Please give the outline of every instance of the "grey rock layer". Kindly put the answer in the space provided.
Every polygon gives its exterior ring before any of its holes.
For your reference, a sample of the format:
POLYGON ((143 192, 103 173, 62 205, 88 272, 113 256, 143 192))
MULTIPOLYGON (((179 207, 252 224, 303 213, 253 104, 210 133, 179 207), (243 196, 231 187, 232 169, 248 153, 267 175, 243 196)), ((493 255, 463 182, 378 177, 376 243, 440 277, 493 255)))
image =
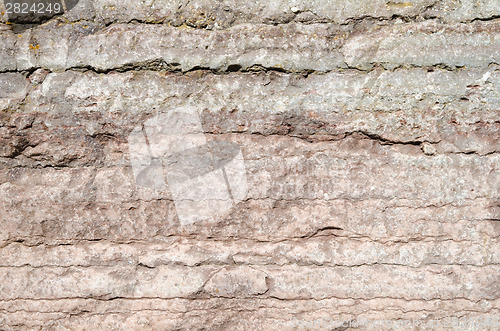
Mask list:
POLYGON ((415 23, 378 25, 367 28, 347 28, 338 25, 293 23, 284 25, 241 24, 226 30, 205 30, 164 25, 132 24, 114 24, 106 28, 95 22, 80 22, 73 24, 51 22, 20 34, 6 28, 0 31, 2 42, 0 46, 0 71, 30 70, 41 68, 57 71, 73 68, 89 68, 99 71, 157 68, 186 71, 202 68, 218 71, 249 70, 263 68, 296 72, 313 71, 326 72, 341 68, 354 68, 366 70, 378 65, 388 69, 409 66, 423 67, 436 66, 448 68, 465 67, 483 67, 500 63, 500 31, 496 22, 476 22, 468 24, 443 24, 434 20, 415 23))
MULTIPOLYGON (((381 20, 388 20, 395 16, 409 19, 426 18, 438 18, 448 23, 495 19, 500 13, 500 6, 496 1, 480 0, 421 0, 407 1, 365 0, 354 2, 346 0, 313 0, 301 1, 295 0, 270 2, 263 0, 250 1, 232 0, 215 1, 211 0, 193 0, 189 1, 159 0, 138 1, 128 0, 123 1, 111 0, 80 0, 77 7, 64 15, 64 19, 69 21, 88 20, 102 21, 107 24, 115 22, 127 23, 133 21, 153 23, 167 23, 175 25, 185 24, 192 27, 213 29, 224 28, 237 24, 250 23, 282 24, 293 21, 302 22, 325 22, 345 24, 354 21, 370 18, 381 20)), ((2 9, 2 22, 8 22, 8 15, 2 9)))

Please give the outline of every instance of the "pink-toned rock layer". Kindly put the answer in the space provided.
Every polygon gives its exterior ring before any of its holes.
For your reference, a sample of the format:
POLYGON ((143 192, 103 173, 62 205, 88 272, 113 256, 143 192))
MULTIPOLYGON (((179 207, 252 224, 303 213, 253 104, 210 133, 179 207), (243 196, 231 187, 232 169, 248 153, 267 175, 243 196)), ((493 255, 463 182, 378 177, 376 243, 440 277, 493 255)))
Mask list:
POLYGON ((5 13, 0 18, 0 314, 0 330, 450 330, 500 330, 500 21, 500 4, 495 1, 418 0, 410 2, 371 0, 349 1, 243 1, 237 0, 147 1, 81 0, 73 10, 37 25, 12 24, 5 13), (171 191, 138 186, 130 161, 129 134, 148 119, 182 107, 197 109, 206 139, 234 142, 241 148, 249 190, 242 202, 208 222, 181 223, 171 191), (355 325, 362 320, 391 322, 384 325, 355 325))

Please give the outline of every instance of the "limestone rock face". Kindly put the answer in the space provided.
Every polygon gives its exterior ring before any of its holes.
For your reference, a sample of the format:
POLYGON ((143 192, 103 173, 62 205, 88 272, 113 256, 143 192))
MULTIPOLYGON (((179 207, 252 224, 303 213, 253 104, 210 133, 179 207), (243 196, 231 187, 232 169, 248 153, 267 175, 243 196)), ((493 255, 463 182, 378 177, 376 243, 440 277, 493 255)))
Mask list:
POLYGON ((72 9, 38 24, 11 23, 4 3, 0 3, 0 275, 0 330, 349 330, 500 330, 500 45, 500 2, 483 0, 420 0, 408 1, 364 0, 252 1, 230 0, 152 1, 80 0, 72 9), (190 207, 196 218, 185 223, 190 207), (185 110, 185 116, 171 116, 185 110))

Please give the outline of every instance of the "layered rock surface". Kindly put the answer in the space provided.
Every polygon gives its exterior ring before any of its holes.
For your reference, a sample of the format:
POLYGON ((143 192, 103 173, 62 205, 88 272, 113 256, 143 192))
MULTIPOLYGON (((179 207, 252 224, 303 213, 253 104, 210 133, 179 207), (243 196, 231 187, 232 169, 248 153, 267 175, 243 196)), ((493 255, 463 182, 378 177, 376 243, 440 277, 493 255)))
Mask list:
MULTIPOLYGON (((398 321, 485 318, 500 319, 500 23, 500 6, 494 1, 253 1, 139 1, 83 0, 70 12, 37 26, 11 24, 4 13, 0 27, 0 272, 0 329, 135 329, 173 329, 258 330, 328 329, 347 330, 343 323, 360 319, 398 321), (157 115, 183 107, 197 109, 206 139, 235 142, 241 148, 249 188, 244 200, 212 221, 181 224, 171 191, 138 186, 130 161, 129 136, 132 130, 157 115)), ((363 329, 430 329, 422 325, 371 325, 363 329)), ((454 329, 495 330, 495 325, 475 324, 454 329)), ((442 322, 433 329, 447 329, 442 322)))

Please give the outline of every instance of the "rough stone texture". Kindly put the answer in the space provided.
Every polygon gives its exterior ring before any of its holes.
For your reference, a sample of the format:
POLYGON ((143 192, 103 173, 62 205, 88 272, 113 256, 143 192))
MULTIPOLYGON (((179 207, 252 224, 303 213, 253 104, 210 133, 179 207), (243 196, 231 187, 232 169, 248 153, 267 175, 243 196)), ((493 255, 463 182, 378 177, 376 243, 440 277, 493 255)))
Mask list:
POLYGON ((188 71, 201 68, 216 71, 250 70, 263 68, 295 72, 311 71, 326 72, 342 68, 369 69, 376 65, 389 69, 407 66, 424 67, 428 66, 451 67, 483 67, 500 63, 500 28, 496 22, 484 22, 445 24, 433 20, 415 23, 399 24, 384 23, 377 26, 290 23, 285 25, 243 24, 223 30, 211 30, 176 27, 160 24, 116 24, 106 27, 94 22, 82 22, 67 24, 51 21, 35 29, 17 35, 13 29, 0 30, 0 36, 4 40, 1 54, 0 71, 29 70, 44 68, 54 71, 82 68, 103 72, 136 68, 150 68, 188 71))
MULTIPOLYGON (((338 0, 306 1, 241 1, 237 0, 145 1, 81 0, 73 10, 37 26, 10 24, 4 12, 0 21, 0 306, 0 329, 219 330, 348 330, 330 322, 362 319, 399 321, 481 317, 500 319, 500 2, 483 0, 359 1, 338 0), (249 188, 246 199, 211 223, 180 224, 171 192, 138 186, 131 169, 128 141, 129 133, 148 118, 188 105, 198 110, 207 139, 236 142, 242 149, 249 188)), ((435 326, 368 326, 366 330, 450 330, 443 323, 435 326)), ((454 325, 455 330, 499 330, 500 325, 454 325)))
MULTIPOLYGON (((78 6, 65 15, 65 19, 71 22, 82 20, 93 20, 108 24, 117 22, 126 23, 134 21, 145 23, 167 23, 176 26, 185 25, 193 27, 215 29, 243 23, 283 24, 293 22, 315 22, 344 24, 366 18, 372 18, 380 20, 389 20, 395 17, 400 17, 406 19, 423 19, 438 18, 446 23, 459 22, 465 22, 498 18, 500 11, 500 5, 497 1, 483 0, 416 0, 412 1, 362 0, 355 2, 348 0, 286 0, 274 1, 258 0, 254 1, 228 0, 217 1, 213 0, 147 0, 143 1, 125 0, 80 0, 78 6)), ((7 22, 7 15, 2 10, 2 21, 7 22)))

